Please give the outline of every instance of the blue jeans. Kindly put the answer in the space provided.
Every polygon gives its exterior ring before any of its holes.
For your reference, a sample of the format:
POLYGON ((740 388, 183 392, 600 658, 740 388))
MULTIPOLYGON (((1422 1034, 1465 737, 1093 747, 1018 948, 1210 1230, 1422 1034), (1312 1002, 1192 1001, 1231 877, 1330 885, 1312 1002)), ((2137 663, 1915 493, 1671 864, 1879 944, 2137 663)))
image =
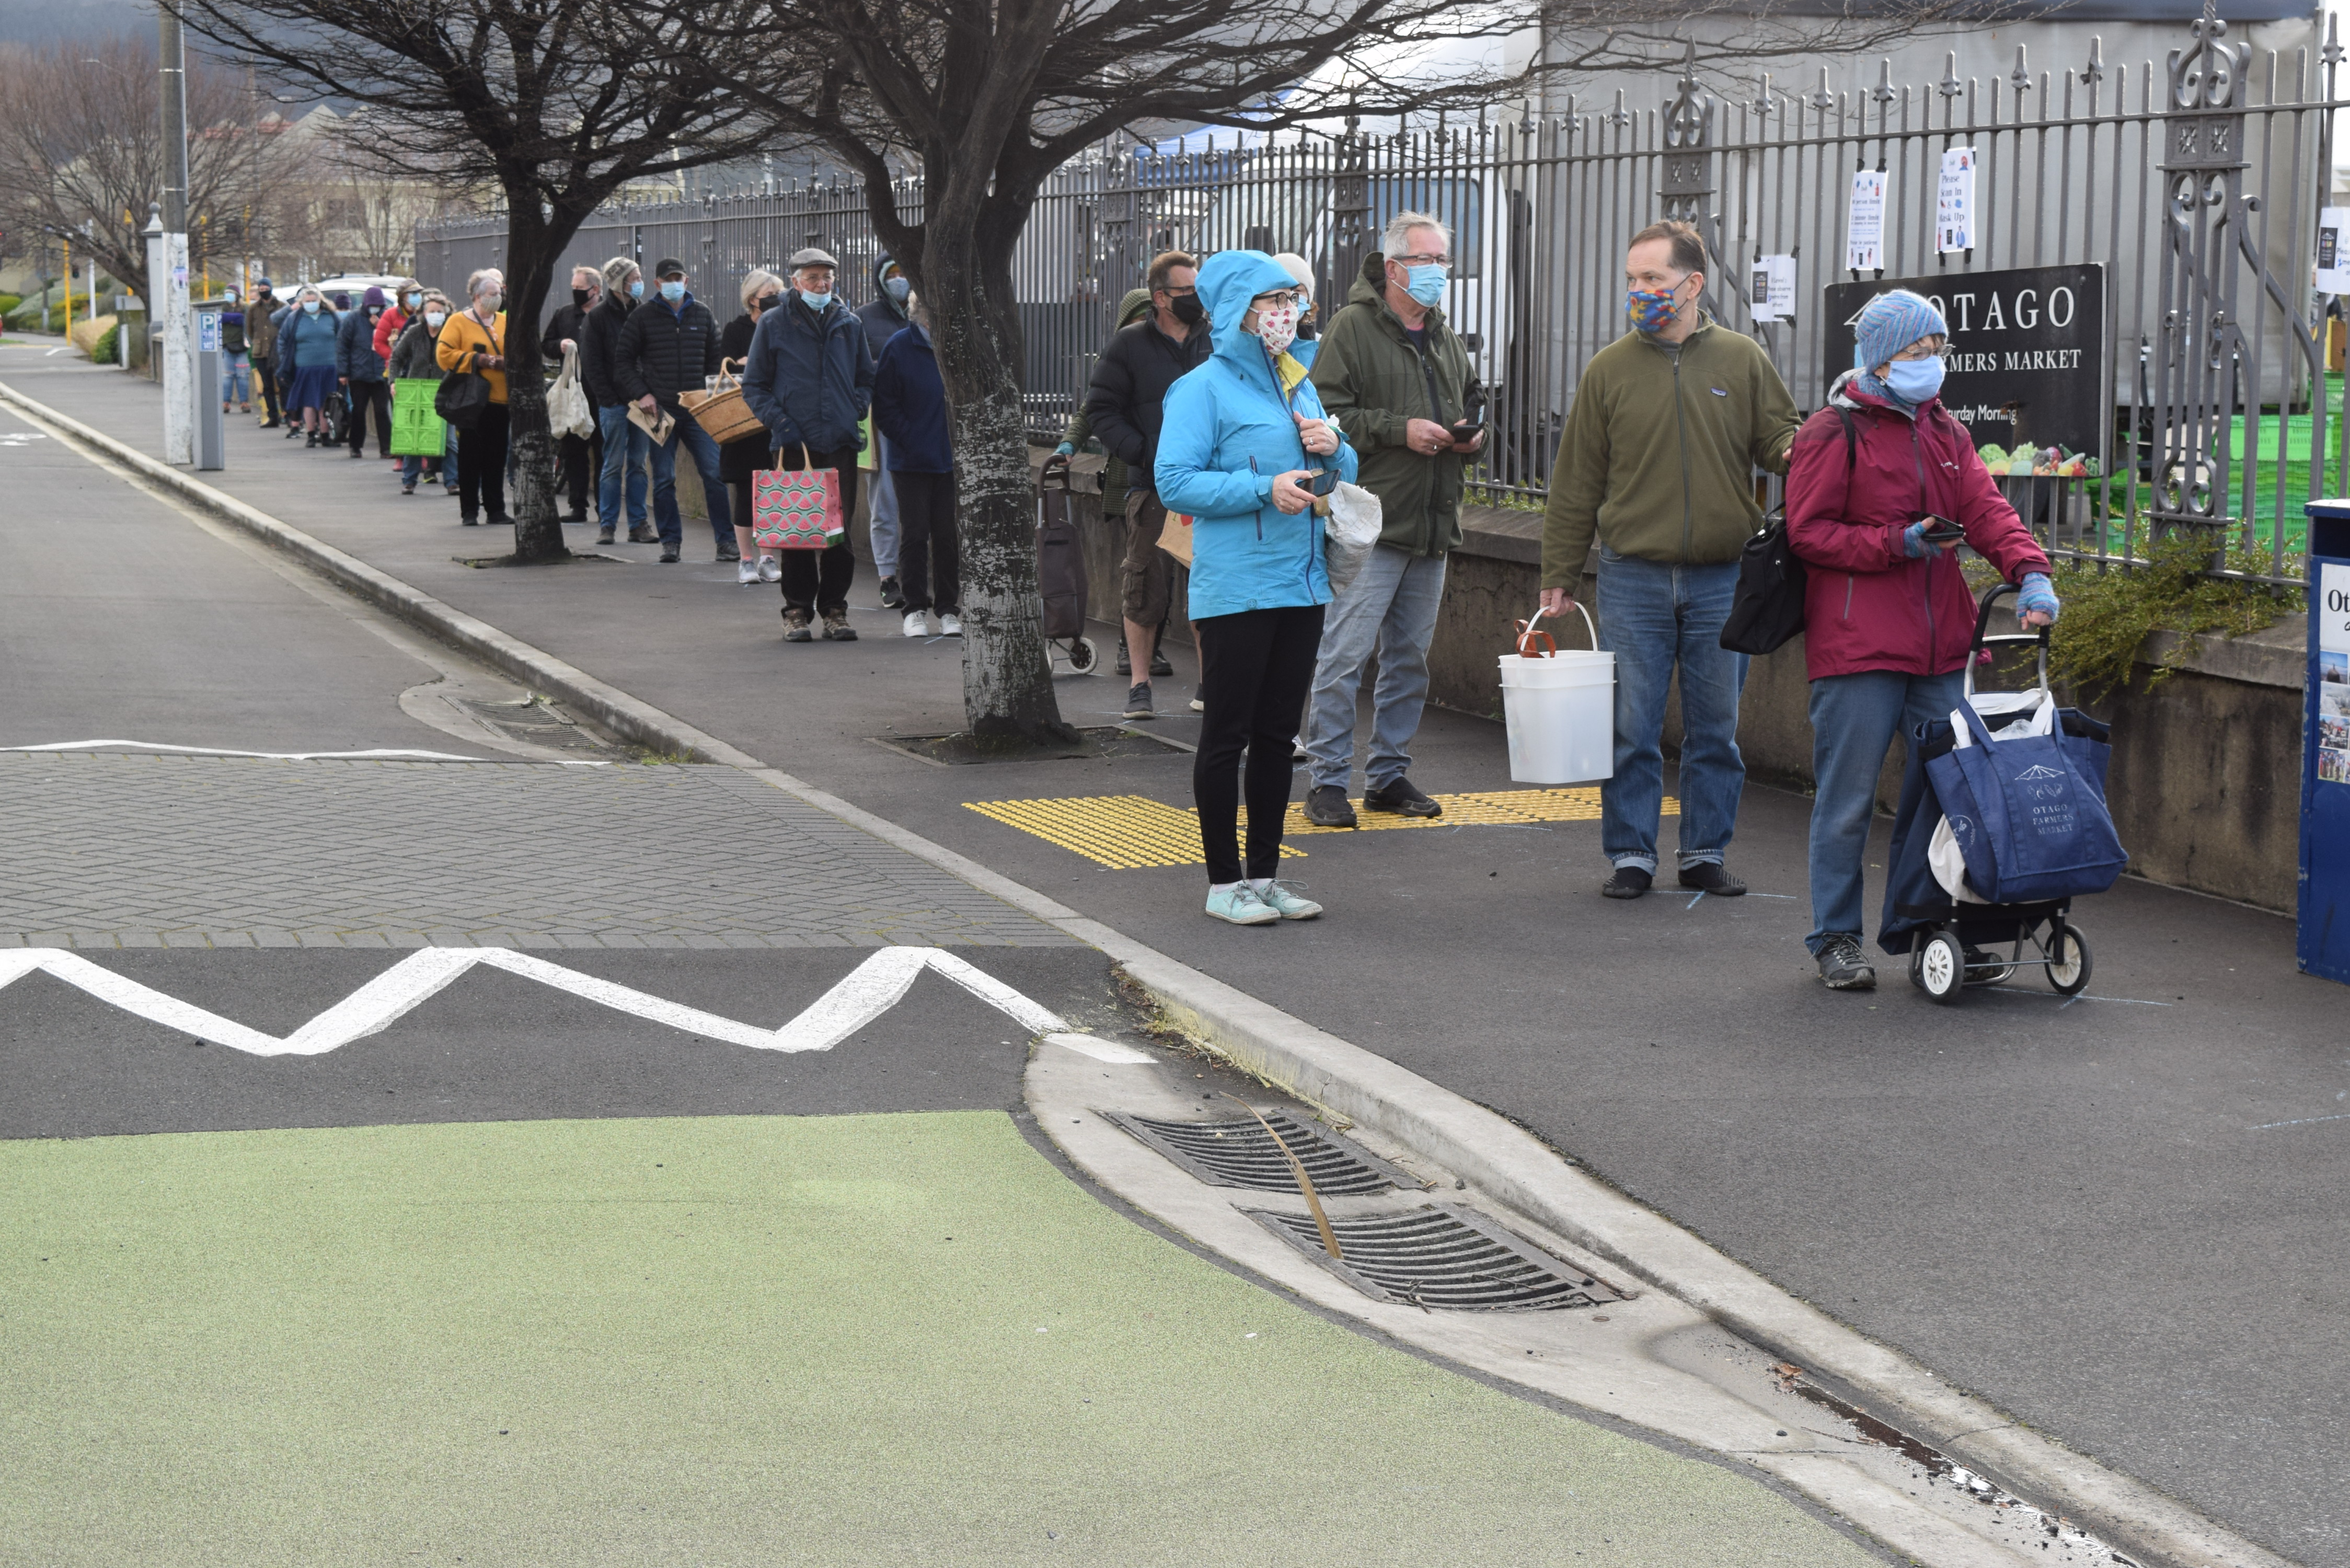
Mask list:
POLYGON ((446 429, 444 438, 444 453, 439 459, 413 454, 402 458, 400 476, 403 485, 414 485, 429 465, 435 470, 437 478, 453 488, 455 476, 455 456, 459 436, 458 431, 452 426, 446 429))
POLYGON ((1946 719, 1961 700, 1962 673, 1927 677, 1894 671, 1866 671, 1811 681, 1808 713, 1814 732, 1815 798, 1810 826, 1809 877, 1815 928, 1804 942, 1815 956, 1831 934, 1861 935, 1864 915, 1864 863, 1877 782, 1894 736, 1929 719, 1946 719))
POLYGON ((1368 788, 1378 789, 1406 775, 1410 763, 1408 748, 1421 719, 1429 685, 1427 656, 1443 592, 1447 560, 1379 545, 1345 591, 1328 607, 1318 651, 1304 740, 1309 755, 1311 786, 1347 786, 1355 748, 1358 692, 1366 662, 1376 648, 1378 662, 1366 779, 1368 788))
POLYGON ((615 529, 619 519, 624 473, 626 477, 629 526, 642 527, 647 518, 647 479, 643 464, 651 446, 649 436, 628 419, 627 406, 599 407, 596 412, 603 439, 603 463, 598 477, 598 521, 603 529, 615 529))
POLYGON ((718 444, 708 432, 689 417, 678 416, 669 441, 650 447, 652 465, 652 507, 657 534, 665 546, 681 543, 681 519, 675 494, 677 457, 681 445, 691 458, 702 482, 709 521, 721 555, 732 553, 735 546, 731 507, 721 472, 718 444))
POLYGON ((901 529, 894 476, 887 464, 884 440, 878 429, 872 432, 874 464, 870 491, 869 540, 878 576, 886 578, 897 576, 899 563, 901 529))
POLYGON ((250 403, 252 388, 252 370, 248 354, 241 351, 223 354, 223 362, 221 400, 224 405, 233 401, 250 403))
POLYGON ((1734 734, 1748 659, 1718 645, 1738 579, 1738 564, 1676 565, 1623 556, 1603 548, 1596 597, 1601 647, 1616 654, 1614 774, 1602 786, 1602 850, 1612 864, 1656 872, 1662 793, 1661 732, 1668 694, 1678 665, 1683 735, 1679 765, 1679 867, 1721 862, 1733 832, 1745 772, 1734 734))

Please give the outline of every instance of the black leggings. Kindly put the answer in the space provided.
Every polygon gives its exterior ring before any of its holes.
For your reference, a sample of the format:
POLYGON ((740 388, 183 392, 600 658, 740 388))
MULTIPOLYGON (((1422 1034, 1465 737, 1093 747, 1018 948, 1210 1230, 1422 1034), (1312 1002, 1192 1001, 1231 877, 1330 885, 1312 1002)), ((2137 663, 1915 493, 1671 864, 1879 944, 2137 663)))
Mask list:
POLYGON ((1325 618, 1324 606, 1306 606, 1246 611, 1197 620, 1204 715, 1194 767, 1193 788, 1211 885, 1234 883, 1244 876, 1236 835, 1242 792, 1239 762, 1243 746, 1248 752, 1245 787, 1249 818, 1246 876, 1267 879, 1277 873, 1284 825, 1293 784, 1293 745, 1312 680, 1325 618))
POLYGON ((389 457, 391 421, 390 387, 385 381, 353 379, 346 387, 348 413, 347 438, 349 450, 356 455, 364 447, 368 412, 372 410, 376 428, 379 456, 389 457))
POLYGON ((504 484, 509 428, 509 409, 505 403, 493 402, 485 405, 474 427, 462 431, 458 448, 458 471, 462 518, 473 519, 484 508, 493 522, 505 521, 504 484))
POLYGON ((960 614, 960 584, 956 480, 955 474, 896 471, 890 475, 897 497, 900 529, 899 573, 905 611, 928 611, 934 607, 941 614, 960 614))

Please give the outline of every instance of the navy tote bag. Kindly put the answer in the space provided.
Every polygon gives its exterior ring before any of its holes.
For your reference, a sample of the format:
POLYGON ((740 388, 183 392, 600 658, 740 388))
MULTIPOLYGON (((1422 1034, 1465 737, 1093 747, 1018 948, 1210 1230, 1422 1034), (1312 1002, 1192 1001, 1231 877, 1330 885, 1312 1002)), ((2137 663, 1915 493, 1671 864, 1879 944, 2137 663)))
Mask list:
POLYGON ((2051 735, 1994 741, 1970 703, 1959 709, 1974 743, 1927 759, 1928 775, 1964 856, 1968 882, 1994 905, 2051 901, 2102 892, 2110 887, 2127 865, 2104 798, 2109 743, 2069 712, 2051 735))

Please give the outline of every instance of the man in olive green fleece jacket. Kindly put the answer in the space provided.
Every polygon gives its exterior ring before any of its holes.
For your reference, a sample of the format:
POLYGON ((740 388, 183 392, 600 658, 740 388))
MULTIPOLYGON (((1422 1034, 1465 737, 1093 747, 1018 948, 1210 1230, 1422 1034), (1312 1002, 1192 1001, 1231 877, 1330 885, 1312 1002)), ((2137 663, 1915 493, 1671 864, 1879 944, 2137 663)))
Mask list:
POLYGON ((1614 772, 1602 786, 1602 849, 1614 868, 1603 894, 1630 899, 1648 891, 1656 871, 1662 792, 1661 732, 1667 694, 1678 670, 1684 732, 1679 766, 1679 883, 1684 888, 1733 897, 1746 888, 1723 865, 1743 786, 1743 763, 1734 737, 1747 659, 1718 646, 1735 588, 1741 549, 1761 524, 1754 471, 1783 472, 1799 419, 1789 392, 1760 345, 1715 323, 1701 311, 1706 256, 1696 229, 1670 221, 1640 231, 1627 254, 1627 309, 1635 329, 1592 358, 1577 386, 1552 475, 1543 540, 1542 607, 1554 617, 1572 607, 1596 533, 1601 558, 1596 597, 1601 646, 1616 653, 1614 772))
POLYGON ((1461 542, 1459 514, 1466 468, 1485 439, 1456 440, 1452 431, 1482 400, 1466 349, 1440 309, 1450 280, 1450 239, 1441 223, 1426 213, 1402 213, 1393 218, 1323 335, 1310 374, 1326 413, 1341 426, 1359 457, 1358 483, 1379 498, 1384 521, 1380 543, 1326 613, 1303 742, 1310 762, 1305 816, 1319 826, 1357 826, 1347 791, 1354 759, 1358 693, 1365 668, 1376 647, 1378 665, 1363 808, 1428 818, 1442 809, 1408 779, 1409 748, 1422 716, 1429 682, 1427 657, 1443 590, 1448 552, 1461 542))

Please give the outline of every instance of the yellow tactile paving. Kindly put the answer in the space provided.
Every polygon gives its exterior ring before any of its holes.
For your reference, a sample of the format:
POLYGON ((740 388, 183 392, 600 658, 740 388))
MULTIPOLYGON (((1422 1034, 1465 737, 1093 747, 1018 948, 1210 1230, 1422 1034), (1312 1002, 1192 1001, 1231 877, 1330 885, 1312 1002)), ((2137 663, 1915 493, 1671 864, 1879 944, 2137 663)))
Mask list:
MULTIPOLYGON (((1203 865, 1195 813, 1139 795, 1117 795, 964 803, 966 807, 1113 868, 1203 865)), ((1378 830, 1596 820, 1600 815, 1599 789, 1590 787, 1451 794, 1433 796, 1445 809, 1440 818, 1414 818, 1362 811, 1359 799, 1356 803, 1362 829, 1378 830)), ((1302 804, 1292 803, 1284 826, 1285 837, 1355 831, 1313 826, 1305 819, 1302 804)), ((1678 800, 1666 796, 1662 814, 1678 815, 1678 800)), ((1303 857, 1306 852, 1284 845, 1284 857, 1303 857)))

